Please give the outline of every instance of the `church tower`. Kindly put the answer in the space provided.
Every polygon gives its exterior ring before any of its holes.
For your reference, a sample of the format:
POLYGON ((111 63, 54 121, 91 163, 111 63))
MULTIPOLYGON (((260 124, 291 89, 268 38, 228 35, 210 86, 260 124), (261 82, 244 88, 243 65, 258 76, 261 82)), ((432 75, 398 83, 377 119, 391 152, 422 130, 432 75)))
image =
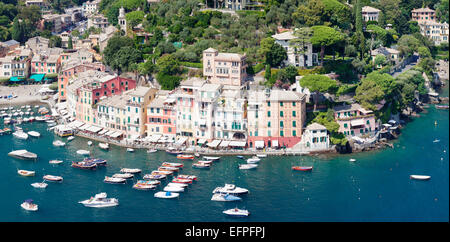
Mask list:
POLYGON ((122 29, 125 33, 126 35, 127 25, 125 15, 125 10, 122 6, 119 11, 118 21, 121 31, 122 29))

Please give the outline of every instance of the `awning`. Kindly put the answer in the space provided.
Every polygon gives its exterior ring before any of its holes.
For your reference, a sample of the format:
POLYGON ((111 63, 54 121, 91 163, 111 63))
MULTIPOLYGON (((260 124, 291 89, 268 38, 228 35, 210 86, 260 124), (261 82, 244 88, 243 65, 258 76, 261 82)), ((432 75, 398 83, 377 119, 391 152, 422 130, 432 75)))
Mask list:
POLYGON ((26 80, 25 79, 25 77, 14 76, 12 77, 11 77, 9 81, 18 82, 26 80))
POLYGON ((255 141, 255 147, 258 148, 264 148, 264 141, 255 141))
POLYGON ((208 144, 209 147, 214 148, 215 148, 220 144, 221 140, 213 140, 212 142, 208 144))
POLYGON ((109 132, 109 131, 105 129, 101 131, 97 134, 102 135, 106 133, 109 132))
POLYGON ((271 142, 273 143, 271 144, 273 148, 274 147, 278 147, 278 140, 272 140, 271 142))
POLYGON ((197 141, 198 142, 196 143, 201 145, 205 143, 206 141, 206 139, 200 139, 197 141))
POLYGON ((231 141, 229 144, 229 146, 241 147, 245 147, 246 146, 246 142, 244 141, 231 141))
POLYGON ((34 81, 41 82, 44 78, 45 74, 32 74, 29 79, 33 79, 34 81))
POLYGON ((231 141, 225 140, 221 142, 219 146, 222 147, 228 147, 230 142, 231 141))
POLYGON ((84 125, 78 128, 81 130, 86 130, 91 126, 88 124, 84 124, 84 125))
POLYGON ((149 143, 150 142, 157 142, 159 138, 163 135, 155 134, 151 136, 148 138, 149 143))
POLYGON ((84 123, 78 120, 75 120, 75 121, 68 124, 69 126, 74 128, 78 128, 84 125, 84 123))
POLYGON ((359 126, 364 125, 364 120, 360 119, 356 120, 351 121, 351 126, 359 126))
POLYGON ((186 137, 181 137, 181 138, 177 140, 175 144, 177 145, 181 145, 185 143, 186 142, 188 138, 186 137))
POLYGON ((104 135, 109 136, 111 137, 112 134, 116 132, 114 130, 110 130, 112 131, 109 131, 104 135))
POLYGON ((92 126, 88 129, 87 130, 87 131, 95 133, 99 132, 99 131, 103 129, 101 128, 96 126, 92 126))
POLYGON ((122 135, 123 133, 119 131, 118 131, 114 132, 114 133, 110 135, 110 137, 115 138, 116 138, 122 135))

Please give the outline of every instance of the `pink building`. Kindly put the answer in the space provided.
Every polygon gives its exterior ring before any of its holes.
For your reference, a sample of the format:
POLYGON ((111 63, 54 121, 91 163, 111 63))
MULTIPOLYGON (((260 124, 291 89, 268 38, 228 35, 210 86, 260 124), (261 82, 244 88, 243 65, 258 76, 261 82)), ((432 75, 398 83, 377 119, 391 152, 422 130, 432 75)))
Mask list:
POLYGON ((436 19, 436 11, 431 9, 427 7, 425 8, 413 9, 411 12, 412 16, 412 20, 417 22, 420 23, 427 21, 435 21, 436 19))
POLYGON ((150 103, 147 107, 147 119, 146 123, 147 129, 147 136, 150 137, 152 136, 157 137, 168 137, 170 140, 175 141, 176 135, 176 99, 170 96, 170 94, 168 91, 160 90, 157 95, 150 103))
POLYGON ((335 120, 340 126, 339 131, 345 135, 350 136, 359 136, 375 132, 377 129, 375 118, 373 111, 364 109, 360 105, 355 103, 355 104, 339 106, 334 108, 335 120))
POLYGON ((237 54, 233 53, 220 53, 216 50, 212 48, 209 48, 203 51, 203 74, 207 79, 210 83, 217 84, 236 86, 242 86, 246 79, 247 75, 246 70, 247 66, 246 59, 246 55, 237 54))

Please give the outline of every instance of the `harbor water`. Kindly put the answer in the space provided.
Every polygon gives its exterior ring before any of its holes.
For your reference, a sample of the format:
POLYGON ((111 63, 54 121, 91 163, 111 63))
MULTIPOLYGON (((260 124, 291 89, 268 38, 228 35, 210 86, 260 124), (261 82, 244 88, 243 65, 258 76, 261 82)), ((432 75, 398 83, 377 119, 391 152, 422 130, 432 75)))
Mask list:
POLYGON ((146 150, 138 149, 132 154, 124 148, 111 145, 109 152, 101 150, 95 140, 91 146, 86 145, 88 140, 80 137, 68 142, 66 138, 61 138, 48 131, 46 123, 25 123, 20 126, 26 131, 34 130, 41 133, 41 137, 21 140, 9 135, 0 136, 1 177, 0 188, 0 221, 13 222, 119 222, 123 221, 210 222, 250 221, 254 222, 307 221, 449 221, 449 127, 448 110, 438 110, 432 104, 426 113, 407 124, 399 138, 393 142, 394 148, 354 154, 327 156, 277 156, 262 158, 258 168, 251 170, 239 170, 238 165, 246 162, 233 156, 223 156, 220 161, 215 161, 209 170, 191 168, 192 161, 181 161, 163 151, 148 154, 146 150), (155 192, 160 191, 171 178, 167 179, 156 190, 144 191, 132 189, 132 179, 123 185, 103 183, 104 177, 119 173, 121 168, 142 168, 142 173, 138 178, 155 170, 165 161, 185 163, 179 174, 197 175, 198 179, 177 199, 158 199, 153 196, 155 192), (250 193, 243 196, 240 202, 223 202, 211 201, 213 188, 229 183, 248 189, 250 193), (92 156, 108 160, 108 165, 94 170, 82 170, 71 167, 71 161, 80 161, 84 158, 75 152, 80 149, 90 150, 92 156), (106 192, 108 196, 119 199, 119 206, 106 208, 89 208, 77 203, 101 192, 106 192), (7 156, 8 151, 23 149, 36 153, 39 157, 37 161, 20 160, 7 156), (62 183, 50 183, 46 189, 33 188, 30 183, 41 182, 45 174, 61 176, 65 179, 62 183), (234 207, 249 209, 251 216, 243 218, 230 218, 221 212, 234 207), (39 212, 27 212, 19 206, 25 199, 33 199, 39 206, 39 212), (17 174, 18 169, 37 171, 35 177, 24 177, 17 174), (428 181, 410 180, 411 174, 432 176, 428 181), (309 172, 291 170, 292 166, 313 166, 313 170, 309 172), (67 143, 66 147, 55 147, 51 144, 57 138, 67 143), (48 162, 54 159, 63 160, 63 164, 53 165, 48 162))

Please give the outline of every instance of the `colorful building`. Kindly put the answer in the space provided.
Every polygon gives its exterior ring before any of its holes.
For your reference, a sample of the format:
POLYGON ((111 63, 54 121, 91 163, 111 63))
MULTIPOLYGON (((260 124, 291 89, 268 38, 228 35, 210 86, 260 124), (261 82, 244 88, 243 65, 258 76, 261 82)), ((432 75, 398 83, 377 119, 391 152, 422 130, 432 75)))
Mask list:
POLYGON ((172 97, 171 92, 163 90, 159 90, 157 93, 155 98, 151 101, 147 107, 147 119, 146 123, 147 131, 147 137, 155 137, 159 138, 163 137, 171 142, 176 140, 176 116, 177 118, 176 109, 176 98, 172 97))
POLYGON ((436 11, 427 7, 426 8, 422 8, 416 9, 411 10, 412 19, 413 21, 417 21, 419 23, 426 21, 436 21, 436 11))
POLYGON ((233 53, 220 53, 216 50, 212 48, 209 48, 203 51, 203 76, 205 76, 209 82, 213 84, 217 84, 235 86, 241 86, 245 83, 247 75, 246 70, 247 66, 246 59, 246 55, 237 54, 233 53))
POLYGON ((371 110, 367 110, 363 108, 358 104, 354 103, 355 104, 348 105, 338 106, 334 108, 335 120, 339 125, 339 132, 340 132, 347 136, 360 136, 366 134, 372 134, 378 130, 375 118, 375 114, 371 110))
POLYGON ((140 86, 126 93, 129 97, 126 103, 127 125, 127 139, 134 139, 141 138, 147 135, 146 130, 147 111, 146 109, 149 103, 154 99, 156 95, 157 89, 141 86, 140 86))

